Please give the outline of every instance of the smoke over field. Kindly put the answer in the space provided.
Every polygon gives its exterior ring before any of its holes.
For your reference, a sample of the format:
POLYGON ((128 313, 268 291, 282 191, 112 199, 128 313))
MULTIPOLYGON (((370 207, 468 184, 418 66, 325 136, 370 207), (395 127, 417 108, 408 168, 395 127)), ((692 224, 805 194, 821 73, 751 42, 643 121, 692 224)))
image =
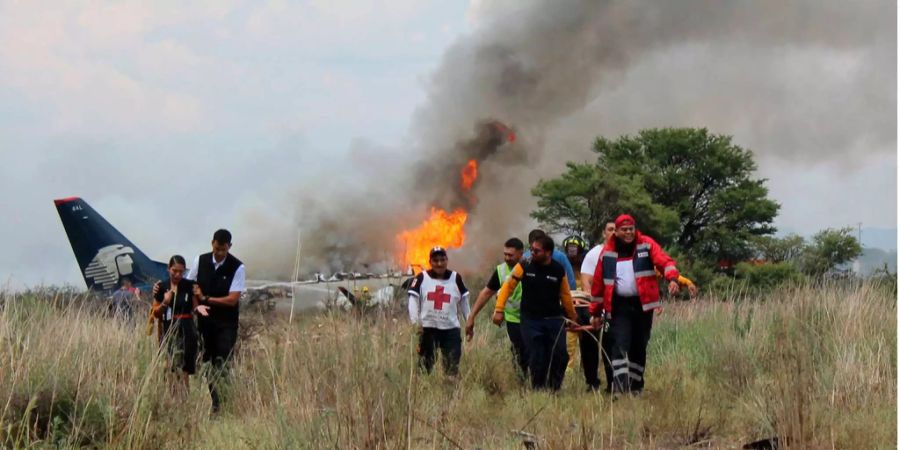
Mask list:
POLYGON ((363 170, 335 171, 325 193, 313 183, 300 183, 293 214, 305 237, 305 267, 327 266, 334 271, 378 262, 401 267, 405 262, 397 234, 420 225, 434 208, 467 210, 465 244, 452 256, 458 266, 475 267, 496 255, 498 245, 509 236, 526 234, 533 201, 528 190, 540 178, 556 175, 566 160, 589 160, 591 140, 599 134, 616 135, 656 126, 705 126, 717 133, 731 134, 767 165, 843 164, 851 171, 865 155, 881 156, 895 147, 896 100, 895 5, 890 1, 692 2, 613 1, 509 2, 475 7, 474 29, 451 46, 426 84, 427 100, 412 117, 408 142, 398 143, 391 159, 370 161, 363 170), (460 190, 459 170, 471 159, 477 160, 479 177, 470 192, 460 190), (516 140, 505 143, 492 123, 505 124, 515 131, 516 140))

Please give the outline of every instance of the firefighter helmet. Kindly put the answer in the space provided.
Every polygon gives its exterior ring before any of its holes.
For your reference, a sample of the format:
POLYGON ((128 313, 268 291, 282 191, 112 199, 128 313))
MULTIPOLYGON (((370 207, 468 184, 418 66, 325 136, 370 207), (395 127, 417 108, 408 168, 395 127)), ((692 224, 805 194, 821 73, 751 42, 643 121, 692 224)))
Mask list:
POLYGON ((579 236, 575 235, 571 235, 563 240, 562 244, 564 249, 570 245, 574 245, 581 250, 587 250, 588 246, 587 242, 579 236))

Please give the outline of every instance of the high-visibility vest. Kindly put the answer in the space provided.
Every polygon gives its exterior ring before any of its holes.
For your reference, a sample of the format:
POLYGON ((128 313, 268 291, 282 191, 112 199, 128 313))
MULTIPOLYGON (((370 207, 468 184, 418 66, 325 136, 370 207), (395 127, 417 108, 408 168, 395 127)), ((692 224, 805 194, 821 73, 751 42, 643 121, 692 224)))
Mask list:
MULTIPOLYGON (((508 298, 504 308, 504 321, 512 323, 520 323, 520 314, 522 295, 522 283, 519 283, 513 293, 508 298)), ((501 285, 507 281, 512 274, 513 269, 509 267, 506 263, 501 263, 496 268, 499 280, 501 285)))

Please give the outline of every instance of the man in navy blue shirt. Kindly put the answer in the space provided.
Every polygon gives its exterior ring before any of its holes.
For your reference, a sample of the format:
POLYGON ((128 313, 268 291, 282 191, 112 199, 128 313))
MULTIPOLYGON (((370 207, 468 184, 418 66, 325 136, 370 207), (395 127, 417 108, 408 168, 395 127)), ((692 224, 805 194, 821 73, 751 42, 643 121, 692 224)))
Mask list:
MULTIPOLYGON (((570 290, 576 290, 576 286, 575 275, 572 267, 566 254, 558 249, 554 248, 552 255, 552 259, 562 265, 565 270, 570 290)), ((528 238, 529 246, 535 242, 539 238, 546 235, 545 231, 538 229, 534 229, 529 233, 528 238)), ((523 256, 525 260, 530 260, 531 256, 530 249, 525 251, 523 256)))

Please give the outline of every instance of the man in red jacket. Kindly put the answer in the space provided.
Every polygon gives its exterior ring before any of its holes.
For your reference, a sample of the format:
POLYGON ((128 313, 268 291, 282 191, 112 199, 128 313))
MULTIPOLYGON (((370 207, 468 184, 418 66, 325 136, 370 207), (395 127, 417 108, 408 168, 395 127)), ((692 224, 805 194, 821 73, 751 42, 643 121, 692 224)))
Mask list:
POLYGON ((659 287, 655 270, 660 271, 668 282, 668 292, 673 295, 680 289, 677 281, 679 274, 674 261, 654 240, 636 230, 634 220, 630 215, 622 214, 615 220, 616 234, 604 245, 600 263, 595 271, 592 286, 592 301, 590 311, 594 327, 599 328, 604 318, 610 321, 611 354, 610 355, 613 379, 612 389, 614 393, 630 392, 638 394, 643 390, 647 348, 649 341, 654 310, 661 307, 659 287))

